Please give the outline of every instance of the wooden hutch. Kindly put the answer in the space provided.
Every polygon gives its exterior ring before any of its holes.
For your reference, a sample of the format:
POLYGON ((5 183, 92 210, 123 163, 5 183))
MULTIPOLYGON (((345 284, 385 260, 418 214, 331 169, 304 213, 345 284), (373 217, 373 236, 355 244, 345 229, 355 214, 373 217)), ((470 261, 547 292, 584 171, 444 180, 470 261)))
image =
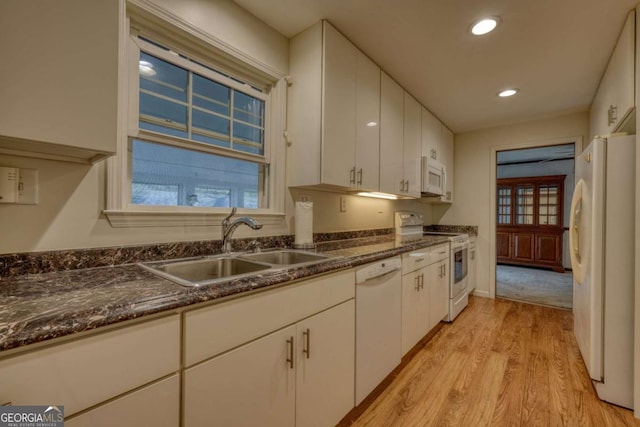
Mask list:
POLYGON ((497 194, 496 251, 498 263, 549 268, 558 272, 564 272, 562 261, 563 235, 563 210, 564 198, 563 191, 565 175, 497 179, 497 194))

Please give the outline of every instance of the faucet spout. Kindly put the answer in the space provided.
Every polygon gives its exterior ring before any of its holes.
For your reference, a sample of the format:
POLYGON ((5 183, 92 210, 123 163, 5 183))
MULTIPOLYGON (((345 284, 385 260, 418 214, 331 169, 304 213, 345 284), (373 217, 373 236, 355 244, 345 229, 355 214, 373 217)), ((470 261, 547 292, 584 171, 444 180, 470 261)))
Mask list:
POLYGON ((259 223, 254 219, 250 217, 240 217, 231 222, 231 219, 237 211, 237 207, 233 207, 231 212, 222 222, 222 248, 223 252, 228 254, 232 251, 231 240, 233 233, 237 227, 243 224, 248 226, 254 230, 261 229, 263 225, 259 223))

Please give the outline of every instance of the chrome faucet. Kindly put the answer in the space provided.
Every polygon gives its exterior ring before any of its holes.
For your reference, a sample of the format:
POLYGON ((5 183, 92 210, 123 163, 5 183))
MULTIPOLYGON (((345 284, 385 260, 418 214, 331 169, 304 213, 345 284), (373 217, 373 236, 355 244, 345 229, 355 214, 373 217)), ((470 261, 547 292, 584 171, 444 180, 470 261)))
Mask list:
POLYGON ((231 253, 232 249, 231 244, 231 237, 236 228, 240 225, 244 224, 250 227, 255 230, 261 229, 263 225, 259 223, 254 219, 249 217, 240 217, 231 222, 231 218, 234 216, 237 211, 237 207, 233 207, 231 212, 222 222, 222 251, 226 254, 231 253))

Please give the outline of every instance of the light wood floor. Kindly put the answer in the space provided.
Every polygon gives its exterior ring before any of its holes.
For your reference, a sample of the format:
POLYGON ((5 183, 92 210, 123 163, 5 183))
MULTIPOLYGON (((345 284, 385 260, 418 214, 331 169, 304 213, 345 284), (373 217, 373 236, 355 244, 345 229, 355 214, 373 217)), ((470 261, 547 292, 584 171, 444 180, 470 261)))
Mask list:
POLYGON ((417 354, 353 425, 358 426, 596 426, 640 426, 640 420, 634 420, 632 411, 601 402, 596 396, 586 372, 572 330, 572 315, 570 311, 550 308, 500 299, 495 300, 472 297, 469 305, 453 323, 445 325, 417 354))

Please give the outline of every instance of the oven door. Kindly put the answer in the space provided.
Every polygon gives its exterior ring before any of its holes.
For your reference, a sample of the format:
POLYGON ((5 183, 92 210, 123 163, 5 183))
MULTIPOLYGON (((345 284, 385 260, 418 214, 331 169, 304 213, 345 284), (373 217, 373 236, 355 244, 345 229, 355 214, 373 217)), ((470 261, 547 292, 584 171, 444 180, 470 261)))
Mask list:
POLYGON ((467 283, 468 261, 468 242, 463 243, 453 243, 451 249, 451 279, 450 298, 454 298, 461 294, 466 288, 467 283))

